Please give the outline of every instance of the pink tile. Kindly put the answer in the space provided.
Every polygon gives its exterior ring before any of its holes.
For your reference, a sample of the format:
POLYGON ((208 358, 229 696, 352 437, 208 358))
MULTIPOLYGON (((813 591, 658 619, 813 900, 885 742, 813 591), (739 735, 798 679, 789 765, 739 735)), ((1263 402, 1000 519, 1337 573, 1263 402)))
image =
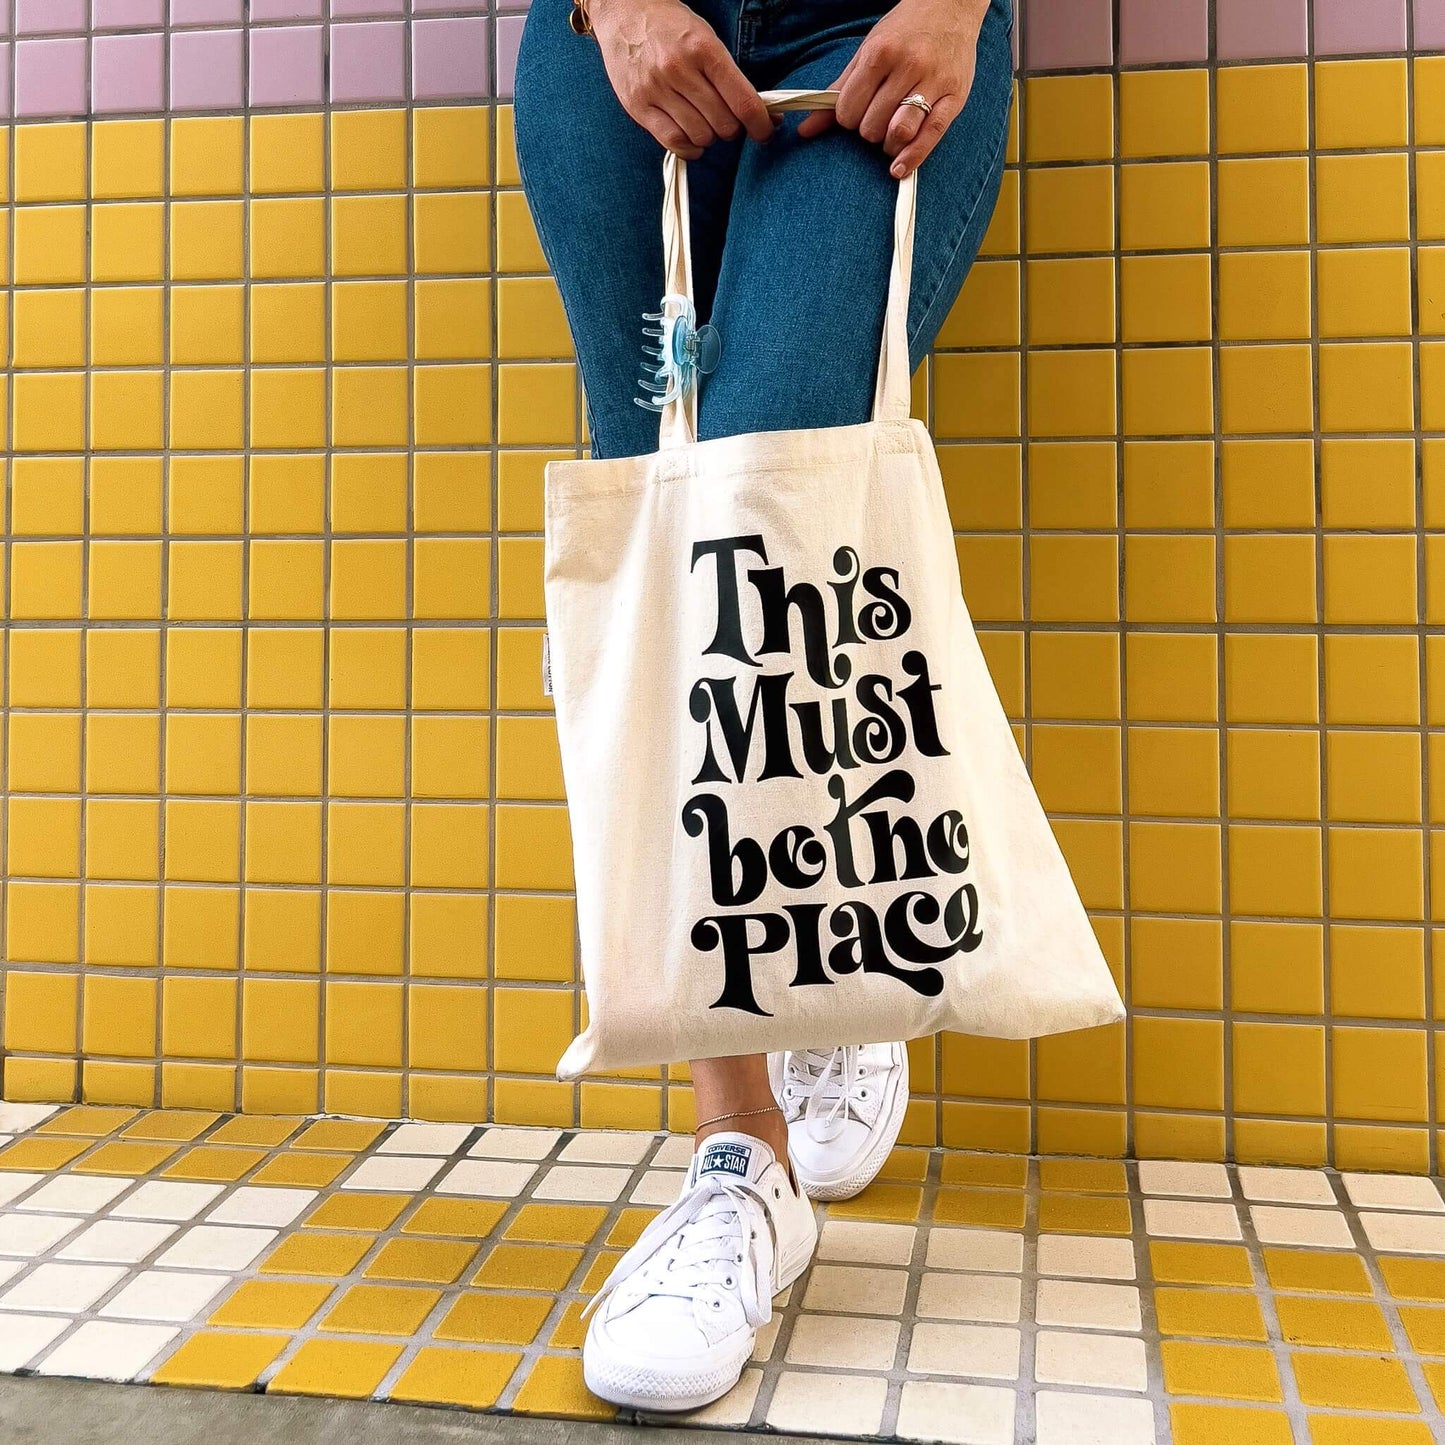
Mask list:
POLYGON ((357 102, 400 101, 405 100, 404 22, 334 24, 330 31, 330 68, 331 100, 338 103, 357 102))
POLYGON ((402 14, 404 10, 403 0, 331 0, 331 18, 385 16, 402 14))
POLYGON ((84 115, 88 108, 86 38, 19 41, 15 47, 15 114, 20 117, 39 116, 84 115))
POLYGON ((498 0, 497 9, 505 11, 523 11, 528 10, 529 0, 498 0))
POLYGON ((1327 55, 1362 53, 1401 52, 1406 49, 1406 0, 1314 0, 1314 41, 1316 54, 1327 55))
POLYGON ((93 28, 98 31, 112 29, 159 29, 165 25, 165 0, 93 0, 92 22, 93 28))
POLYGON ((8 35, 11 31, 11 5, 10 0, 0 0, 0 34, 8 35))
POLYGON ((97 36, 92 44, 92 110, 97 113, 164 111, 165 37, 159 33, 97 36))
POLYGON ((250 33, 250 103, 254 106, 320 104, 324 99, 324 30, 319 26, 275 28, 253 28, 250 33))
POLYGON ((1040 70, 1110 66, 1113 62, 1112 0, 1026 0, 1024 6, 1024 47, 1028 70, 1040 70))
POLYGON ((513 95, 516 60, 526 15, 500 16, 496 21, 497 97, 509 98, 513 95))
POLYGON ((187 25, 238 25, 243 22, 244 16, 241 0, 171 0, 171 24, 176 26, 187 25))
POLYGON ((0 44, 0 119, 9 118, 11 114, 11 100, 10 87, 11 67, 10 63, 11 45, 8 41, 0 44))
POLYGON ((170 38, 170 106, 177 110, 215 110, 240 108, 244 102, 243 65, 243 39, 241 30, 173 32, 170 38))
POLYGON ((1226 60, 1241 59, 1292 58, 1306 56, 1308 49, 1308 0, 1216 0, 1216 42, 1217 58, 1226 60))
POLYGON ((319 19, 324 17, 324 0, 251 0, 250 17, 252 21, 303 19, 319 19))
POLYGON ((420 20, 413 24, 413 98, 418 99, 468 98, 483 97, 489 93, 487 20, 483 18, 420 20))
POLYGON ((89 22, 87 0, 16 0, 15 31, 17 35, 64 32, 86 32, 89 22))
POLYGON ((1416 50, 1445 49, 1445 0, 1414 0, 1414 25, 1413 42, 1416 50))
POLYGON ((1208 0, 1120 0, 1120 61, 1127 65, 1206 61, 1209 53, 1209 29, 1208 0))
POLYGON ((463 12, 475 14, 484 13, 488 7, 473 0, 412 0, 411 6, 413 13, 446 12, 454 13, 463 12))

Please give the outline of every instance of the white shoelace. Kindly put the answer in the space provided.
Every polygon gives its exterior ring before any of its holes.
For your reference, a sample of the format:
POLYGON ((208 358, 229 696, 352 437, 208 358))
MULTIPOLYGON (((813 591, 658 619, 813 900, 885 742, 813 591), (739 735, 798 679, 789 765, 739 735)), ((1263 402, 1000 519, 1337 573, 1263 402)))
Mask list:
POLYGON ((788 1066, 797 1068, 801 1078, 785 1080, 783 1105, 785 1116, 790 1123, 802 1116, 809 1135, 819 1143, 826 1143, 837 1137, 850 1118, 866 1124, 871 1123, 860 1106, 869 1096, 864 1083, 870 1072, 860 1061, 860 1046, 838 1046, 831 1051, 801 1050, 790 1053, 788 1066), (801 1105, 799 1096, 805 1092, 807 1097, 806 1106, 801 1105))
POLYGON ((766 1211, 755 1186, 735 1178, 707 1175, 649 1223, 633 1246, 620 1258, 604 1285, 583 1310, 584 1318, 607 1297, 636 1276, 647 1295, 692 1299, 705 1295, 714 1310, 722 1309, 721 1292, 737 1293, 747 1322, 757 1329, 771 1319, 773 1239, 766 1211))

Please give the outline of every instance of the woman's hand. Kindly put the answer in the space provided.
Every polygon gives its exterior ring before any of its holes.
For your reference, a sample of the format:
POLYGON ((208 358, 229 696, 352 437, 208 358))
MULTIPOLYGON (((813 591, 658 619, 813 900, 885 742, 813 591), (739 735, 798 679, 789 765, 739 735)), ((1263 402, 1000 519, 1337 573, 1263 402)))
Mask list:
POLYGON ((816 112, 799 125, 799 135, 817 135, 833 122, 856 131, 894 158, 890 173, 900 180, 920 165, 962 109, 974 79, 978 38, 989 0, 902 0, 876 23, 832 87, 840 92, 835 113, 816 112), (900 104, 906 96, 920 93, 933 109, 926 115, 920 107, 900 104))
POLYGON ((716 139, 733 139, 744 129, 754 140, 769 140, 775 125, 754 87, 748 82, 715 32, 680 0, 591 0, 587 10, 610 82, 626 112, 666 148, 691 161, 716 139))

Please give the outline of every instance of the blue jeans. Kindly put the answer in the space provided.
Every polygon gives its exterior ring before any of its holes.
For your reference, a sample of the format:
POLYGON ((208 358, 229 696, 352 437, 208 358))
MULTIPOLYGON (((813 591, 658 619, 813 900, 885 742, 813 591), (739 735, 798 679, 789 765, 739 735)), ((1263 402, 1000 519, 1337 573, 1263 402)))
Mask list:
MULTIPOLYGON (((870 416, 888 278, 896 187, 882 149, 839 127, 800 141, 793 116, 765 146, 746 139, 717 142, 689 167, 694 285, 699 320, 711 319, 721 335, 721 360, 699 392, 699 438, 855 424, 870 416)), ((515 126, 521 178, 545 256, 561 294, 585 386, 592 451, 599 458, 648 454, 658 448, 658 415, 634 404, 642 358, 642 313, 656 309, 663 289, 661 147, 625 113, 611 88, 595 41, 568 28, 571 0, 531 0, 515 74, 515 126)), ((910 358, 915 368, 932 344, 976 255, 997 198, 1004 160, 1012 89, 1011 0, 991 0, 979 40, 976 78, 964 109, 920 168, 909 328, 910 358)), ((890 0, 692 0, 757 88, 822 88, 832 83, 883 13, 890 0)))

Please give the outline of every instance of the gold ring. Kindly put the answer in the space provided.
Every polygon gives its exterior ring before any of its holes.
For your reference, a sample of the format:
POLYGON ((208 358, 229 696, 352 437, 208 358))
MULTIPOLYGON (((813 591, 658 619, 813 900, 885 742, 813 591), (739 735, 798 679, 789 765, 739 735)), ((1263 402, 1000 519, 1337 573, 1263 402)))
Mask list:
POLYGON ((912 106, 922 111, 925 118, 930 114, 933 107, 921 94, 915 93, 906 97, 900 102, 900 106, 912 106))

